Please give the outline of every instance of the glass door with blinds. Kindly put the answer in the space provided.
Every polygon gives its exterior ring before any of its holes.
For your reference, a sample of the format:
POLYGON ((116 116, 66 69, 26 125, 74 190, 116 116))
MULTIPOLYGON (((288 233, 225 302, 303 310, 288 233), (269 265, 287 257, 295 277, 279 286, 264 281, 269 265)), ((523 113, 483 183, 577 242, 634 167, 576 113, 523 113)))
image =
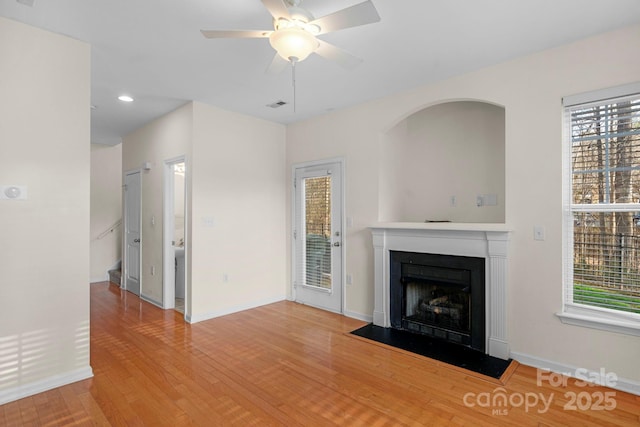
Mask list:
POLYGON ((296 168, 294 172, 294 195, 295 217, 292 236, 295 255, 294 274, 294 293, 295 301, 336 312, 342 312, 342 242, 342 171, 340 162, 336 162, 296 168))

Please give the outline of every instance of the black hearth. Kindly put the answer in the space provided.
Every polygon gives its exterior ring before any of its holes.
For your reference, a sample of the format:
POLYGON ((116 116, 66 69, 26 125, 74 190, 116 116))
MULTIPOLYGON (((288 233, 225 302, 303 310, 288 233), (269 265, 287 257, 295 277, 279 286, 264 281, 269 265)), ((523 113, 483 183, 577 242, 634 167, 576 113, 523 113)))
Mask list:
POLYGON ((390 320, 392 328, 429 336, 475 349, 481 352, 485 352, 485 258, 394 251, 390 251, 390 320))

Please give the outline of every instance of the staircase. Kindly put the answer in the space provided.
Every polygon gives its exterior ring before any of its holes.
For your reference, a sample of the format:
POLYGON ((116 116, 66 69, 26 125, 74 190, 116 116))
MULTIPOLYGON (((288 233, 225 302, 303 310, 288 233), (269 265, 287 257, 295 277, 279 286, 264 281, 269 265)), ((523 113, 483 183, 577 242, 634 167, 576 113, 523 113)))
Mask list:
POLYGON ((121 262, 117 262, 119 263, 112 269, 108 271, 109 281, 111 283, 121 286, 121 278, 122 274, 121 267, 121 262))
POLYGON ((108 274, 109 276, 109 282, 110 282, 119 286, 121 286, 121 270, 117 269, 119 270, 109 270, 108 274))

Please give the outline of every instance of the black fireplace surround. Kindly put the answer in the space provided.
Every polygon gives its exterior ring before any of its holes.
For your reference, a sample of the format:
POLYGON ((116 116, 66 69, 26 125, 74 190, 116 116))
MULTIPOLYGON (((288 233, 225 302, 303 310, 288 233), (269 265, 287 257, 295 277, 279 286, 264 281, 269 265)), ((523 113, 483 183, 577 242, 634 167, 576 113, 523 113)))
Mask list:
POLYGON ((485 258, 394 251, 390 251, 390 317, 391 327, 444 340, 485 352, 485 258))

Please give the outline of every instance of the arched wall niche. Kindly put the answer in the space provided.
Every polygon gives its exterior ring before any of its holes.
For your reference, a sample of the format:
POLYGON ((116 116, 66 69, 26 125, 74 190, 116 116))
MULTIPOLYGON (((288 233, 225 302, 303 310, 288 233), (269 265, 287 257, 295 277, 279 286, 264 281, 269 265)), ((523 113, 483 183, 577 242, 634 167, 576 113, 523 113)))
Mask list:
POLYGON ((492 103, 475 100, 454 100, 431 105, 414 112, 402 119, 382 136, 380 147, 380 170, 378 218, 380 222, 405 222, 448 221, 460 223, 505 223, 505 108, 492 103), (478 207, 478 195, 483 199, 478 207))

